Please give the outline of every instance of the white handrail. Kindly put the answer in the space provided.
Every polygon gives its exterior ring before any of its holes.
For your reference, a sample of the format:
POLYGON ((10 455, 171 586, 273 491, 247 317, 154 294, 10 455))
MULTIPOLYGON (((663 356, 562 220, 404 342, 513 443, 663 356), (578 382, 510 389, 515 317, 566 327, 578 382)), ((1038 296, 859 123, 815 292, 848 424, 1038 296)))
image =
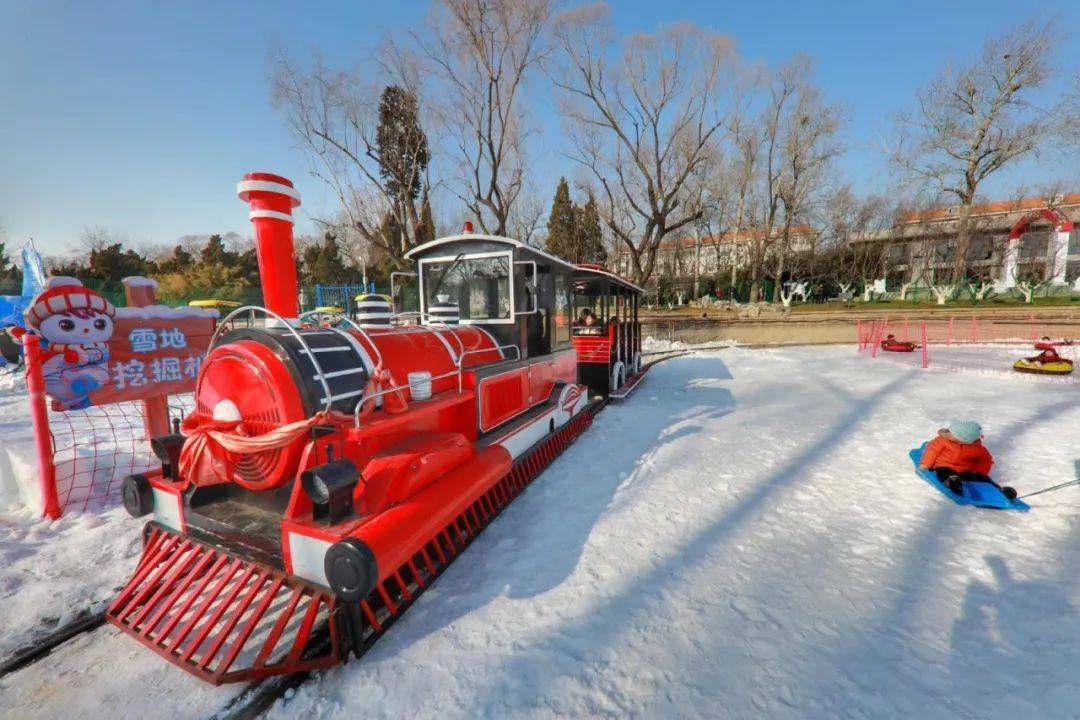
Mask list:
MULTIPOLYGON (((415 315, 420 320, 421 324, 415 326, 418 330, 407 330, 403 333, 398 334, 417 334, 421 332, 429 332, 440 336, 432 327, 431 322, 434 321, 441 329, 449 331, 453 329, 447 323, 440 318, 434 317, 427 313, 419 311, 405 311, 407 312, 398 313, 391 316, 391 322, 402 317, 415 315), (426 317, 428 324, 423 324, 426 317)), ((456 342, 461 352, 465 352, 465 348, 463 343, 456 333, 450 332, 456 342)), ((448 353, 452 362, 457 362, 457 358, 454 357, 453 352, 448 349, 448 353)))
POLYGON ((323 370, 313 351, 296 329, 283 318, 267 308, 259 306, 243 306, 232 311, 218 324, 207 348, 207 354, 214 347, 218 338, 226 324, 236 315, 246 311, 250 313, 252 320, 256 311, 261 312, 279 321, 299 342, 310 359, 317 372, 317 377, 323 386, 325 402, 324 412, 329 412, 332 405, 332 395, 323 370))
MULTIPOLYGON (((376 365, 381 366, 383 362, 383 358, 380 350, 371 337, 365 330, 352 319, 343 313, 323 313, 337 316, 338 320, 349 324, 364 339, 365 339, 374 352, 377 358, 376 365)), ((301 318, 318 311, 312 310, 301 314, 301 318)), ((336 328, 330 328, 328 329, 336 330, 336 328)))
POLYGON ((517 360, 521 360, 520 349, 517 345, 503 345, 489 348, 482 348, 465 350, 456 362, 456 369, 442 374, 411 383, 396 385, 368 395, 364 395, 354 410, 354 427, 360 428, 360 413, 363 403, 393 393, 438 380, 452 377, 456 375, 458 379, 458 393, 463 392, 464 357, 469 354, 477 354, 485 352, 498 351, 502 354, 505 349, 513 348, 517 354, 517 360))

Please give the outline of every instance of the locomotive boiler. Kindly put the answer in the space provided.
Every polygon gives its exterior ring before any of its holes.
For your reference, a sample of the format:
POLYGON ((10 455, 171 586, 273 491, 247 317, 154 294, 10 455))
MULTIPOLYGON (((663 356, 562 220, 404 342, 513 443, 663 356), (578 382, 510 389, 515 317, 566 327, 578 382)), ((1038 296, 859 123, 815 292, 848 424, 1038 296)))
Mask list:
POLYGON ((250 206, 266 308, 243 308, 222 321, 197 379, 194 410, 173 433, 153 440, 162 471, 124 479, 124 504, 134 516, 146 516, 144 551, 133 576, 108 609, 108 620, 171 662, 214 684, 324 668, 368 648, 491 520, 588 425, 602 398, 578 382, 578 362, 572 337, 574 265, 512 239, 468 232, 423 244, 410 252, 420 293, 420 312, 399 316, 365 307, 365 319, 310 323, 300 316, 292 237, 292 212, 301 199, 290 181, 274 174, 252 173, 238 185, 238 196, 250 206), (263 321, 235 329, 232 318, 258 314, 263 321))

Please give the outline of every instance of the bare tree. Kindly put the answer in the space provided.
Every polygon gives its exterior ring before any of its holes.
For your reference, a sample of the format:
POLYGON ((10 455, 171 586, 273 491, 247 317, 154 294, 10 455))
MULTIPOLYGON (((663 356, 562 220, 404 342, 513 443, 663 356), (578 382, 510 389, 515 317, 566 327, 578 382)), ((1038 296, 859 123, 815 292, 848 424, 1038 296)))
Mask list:
POLYGON ((597 182, 604 223, 627 251, 632 278, 641 285, 652 276, 661 242, 670 235, 676 235, 701 218, 704 210, 687 201, 687 183, 694 172, 713 162, 719 144, 731 124, 736 100, 732 81, 734 57, 730 39, 683 22, 652 33, 637 33, 618 40, 614 34, 607 5, 593 5, 564 12, 554 24, 563 62, 552 79, 566 93, 562 111, 569 124, 574 145, 573 159, 587 169, 597 182))
POLYGON ((399 85, 384 89, 367 83, 359 76, 331 70, 317 58, 311 70, 303 70, 283 55, 277 59, 272 85, 273 100, 312 162, 312 173, 329 187, 338 200, 342 214, 322 219, 323 224, 337 224, 356 232, 362 240, 382 250, 396 266, 403 266, 405 252, 426 239, 427 229, 422 221, 423 203, 427 201, 427 168, 429 149, 425 133, 397 116, 379 123, 385 108, 386 94, 394 91, 414 119, 419 111, 416 74, 405 64, 398 66, 399 85), (389 143, 385 133, 388 126, 398 131, 389 143))
POLYGON ((824 102, 818 89, 809 84, 810 65, 806 58, 800 57, 780 71, 780 87, 793 89, 796 94, 788 112, 780 113, 777 131, 780 135, 779 157, 780 171, 775 187, 783 213, 783 222, 776 249, 774 299, 780 299, 788 256, 805 253, 805 248, 793 248, 791 234, 794 223, 811 215, 815 204, 823 199, 828 180, 827 174, 832 162, 841 152, 841 147, 836 138, 840 125, 840 110, 824 102))
POLYGON ((1064 128, 1063 137, 1066 147, 1080 154, 1080 67, 1072 75, 1070 88, 1063 100, 1060 115, 1064 120, 1064 128))
POLYGON ((437 0, 423 31, 409 33, 431 74, 432 98, 447 129, 460 172, 460 181, 447 186, 464 204, 484 231, 503 236, 510 230, 514 209, 525 184, 525 138, 528 133, 523 94, 527 77, 549 52, 543 41, 551 15, 550 0, 437 0))
POLYGON ((818 241, 820 264, 829 270, 846 299, 853 297, 856 288, 861 286, 864 302, 872 299, 874 281, 882 278, 887 272, 887 253, 882 240, 882 232, 891 222, 891 209, 885 197, 873 195, 859 199, 847 185, 836 188, 821 205, 821 209, 817 216, 821 229, 818 241))
POLYGON ((719 236, 727 231, 728 218, 728 203, 732 182, 730 163, 722 156, 711 163, 702 165, 691 175, 688 187, 688 206, 696 210, 700 210, 701 217, 692 224, 694 243, 691 263, 692 273, 691 299, 698 300, 701 296, 701 280, 704 245, 706 238, 711 237, 715 246, 719 236))
POLYGON ((968 66, 950 69, 918 94, 917 111, 900 114, 898 140, 891 152, 892 160, 908 177, 956 199, 959 205, 951 275, 945 286, 957 286, 966 276, 969 243, 971 239, 970 212, 981 182, 1015 160, 1036 152, 1061 129, 1053 114, 1036 104, 1038 93, 1052 75, 1050 59, 1055 39, 1049 25, 1025 24, 1004 37, 988 40, 980 57, 968 66))
POLYGON ((814 175, 820 175, 820 169, 834 154, 831 150, 819 160, 810 157, 823 152, 827 144, 823 139, 835 133, 838 120, 836 110, 821 103, 818 91, 809 83, 810 61, 804 56, 798 56, 768 77, 765 105, 757 122, 749 127, 761 134, 755 136, 744 133, 742 152, 754 169, 752 176, 753 219, 756 230, 749 245, 750 300, 759 296, 767 264, 777 285, 784 272, 783 257, 787 255, 791 228, 812 190, 816 192, 814 175), (810 116, 815 106, 824 113, 820 123, 810 116))
MULTIPOLYGON (((734 197, 734 218, 732 226, 732 237, 736 248, 744 236, 748 218, 756 214, 753 210, 753 184, 758 172, 759 151, 761 146, 759 129, 750 122, 743 122, 736 126, 733 133, 732 174, 734 180, 729 198, 734 197)), ((761 269, 768 240, 764 235, 760 238, 752 234, 749 240, 748 264, 753 278, 755 267, 759 284, 761 269)), ((731 285, 736 285, 738 251, 733 249, 731 285)), ((750 301, 756 300, 756 284, 752 282, 750 301)))
POLYGON ((540 240, 538 233, 546 221, 545 215, 546 207, 544 199, 537 193, 525 190, 514 206, 508 221, 509 231, 513 237, 527 244, 538 245, 540 240))

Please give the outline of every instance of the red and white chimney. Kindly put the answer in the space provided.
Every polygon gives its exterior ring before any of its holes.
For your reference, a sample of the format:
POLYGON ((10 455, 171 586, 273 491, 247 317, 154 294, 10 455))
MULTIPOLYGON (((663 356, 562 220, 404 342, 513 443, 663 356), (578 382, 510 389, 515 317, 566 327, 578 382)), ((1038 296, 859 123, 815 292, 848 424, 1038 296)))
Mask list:
POLYGON ((291 181, 284 177, 268 173, 247 173, 237 187, 239 199, 248 203, 250 208, 249 217, 254 227, 256 249, 265 307, 292 324, 298 324, 299 309, 297 273, 294 255, 292 209, 301 205, 299 193, 295 190, 291 181))

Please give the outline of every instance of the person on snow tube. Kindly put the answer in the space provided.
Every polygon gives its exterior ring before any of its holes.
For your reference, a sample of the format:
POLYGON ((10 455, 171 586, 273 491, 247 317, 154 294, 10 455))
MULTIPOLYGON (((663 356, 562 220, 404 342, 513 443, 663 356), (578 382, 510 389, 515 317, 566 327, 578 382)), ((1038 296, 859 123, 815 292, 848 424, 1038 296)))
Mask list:
POLYGON ((962 495, 964 481, 989 483, 997 486, 1010 501, 1018 496, 1014 488, 997 485, 989 476, 994 458, 981 442, 983 428, 975 421, 957 421, 938 431, 938 436, 928 443, 920 461, 920 468, 933 471, 941 482, 957 495, 962 495))
MULTIPOLYGON (((1024 366, 1037 369, 1041 369, 1045 366, 1050 365, 1062 365, 1066 373, 1072 369, 1072 361, 1066 357, 1057 354, 1057 350, 1053 348, 1047 348, 1034 357, 1026 357, 1016 364, 1017 367, 1024 366)), ((1061 370, 1061 368, 1054 368, 1055 372, 1061 370)))
POLYGON ((1073 345, 1073 340, 1068 340, 1054 341, 1048 336, 1044 336, 1041 340, 1034 343, 1035 350, 1056 350, 1057 347, 1068 347, 1073 345))
POLYGON ((916 345, 911 342, 897 340, 893 334, 889 334, 885 339, 881 341, 881 348, 886 351, 903 352, 910 352, 916 349, 916 345))

